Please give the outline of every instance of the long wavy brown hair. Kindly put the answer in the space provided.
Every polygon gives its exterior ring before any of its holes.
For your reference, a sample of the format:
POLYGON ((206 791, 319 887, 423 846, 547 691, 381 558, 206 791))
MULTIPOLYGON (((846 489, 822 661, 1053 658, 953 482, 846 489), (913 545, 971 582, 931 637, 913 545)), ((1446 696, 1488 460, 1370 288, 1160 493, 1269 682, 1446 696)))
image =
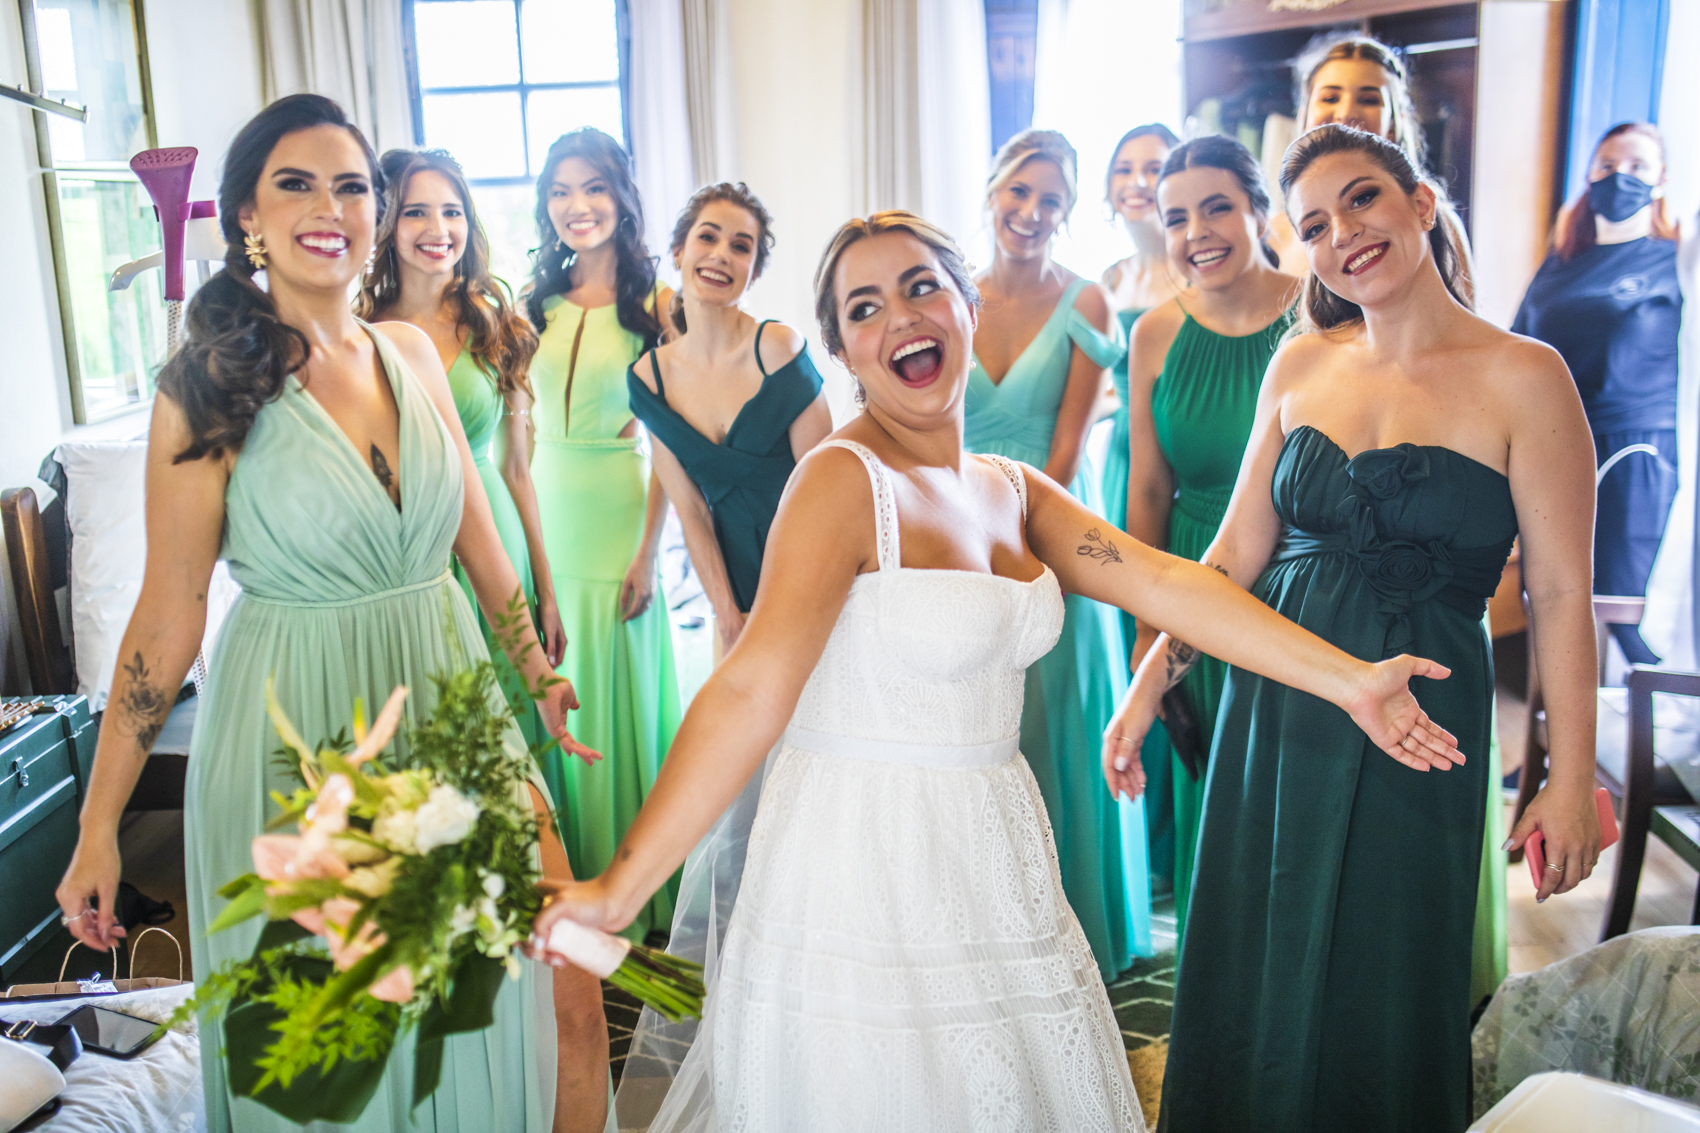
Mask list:
POLYGON ((410 183, 416 173, 432 171, 446 178, 462 203, 468 226, 467 246, 455 266, 453 278, 441 300, 467 334, 466 347, 478 367, 493 380, 504 397, 517 389, 532 397, 529 366, 538 346, 538 335, 528 319, 518 312, 489 270, 489 242, 477 215, 475 202, 461 167, 447 151, 392 149, 380 159, 387 196, 384 217, 377 230, 373 262, 365 278, 355 307, 358 317, 369 320, 390 307, 400 296, 400 267, 395 236, 410 183))

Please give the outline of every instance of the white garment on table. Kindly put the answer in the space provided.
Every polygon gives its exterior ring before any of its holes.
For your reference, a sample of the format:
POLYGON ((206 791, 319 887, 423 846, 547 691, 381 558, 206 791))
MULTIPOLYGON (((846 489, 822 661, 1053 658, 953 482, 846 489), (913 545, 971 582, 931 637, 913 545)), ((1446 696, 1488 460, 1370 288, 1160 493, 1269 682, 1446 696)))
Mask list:
MULTIPOLYGON (((1055 645, 1063 619, 1062 595, 1050 569, 1030 583, 971 571, 901 569, 896 509, 887 470, 862 446, 838 440, 868 465, 879 524, 879 570, 857 578, 769 769, 749 839, 745 869, 703 1023, 650 1132, 736 1130, 742 1133, 1020 1131, 1144 1131, 1118 1027, 1089 947, 1063 893, 1051 830, 1037 785, 1016 749, 1026 667, 1055 645)), ((1021 497, 1025 512, 1025 482, 1015 465, 994 457, 1021 497)))

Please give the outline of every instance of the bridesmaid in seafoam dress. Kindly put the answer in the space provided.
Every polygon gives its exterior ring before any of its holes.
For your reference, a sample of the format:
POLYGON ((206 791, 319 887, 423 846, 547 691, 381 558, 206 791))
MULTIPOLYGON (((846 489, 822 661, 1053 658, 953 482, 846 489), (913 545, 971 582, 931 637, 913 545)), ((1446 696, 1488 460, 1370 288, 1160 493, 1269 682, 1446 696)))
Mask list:
MULTIPOLYGON (((536 447, 531 470, 539 497, 543 536, 567 643, 558 671, 577 687, 583 707, 576 728, 606 759, 596 767, 581 767, 557 753, 544 757, 543 772, 554 795, 575 876, 590 876, 606 868, 624 832, 646 797, 679 723, 681 711, 667 604, 661 594, 656 560, 666 501, 629 405, 625 371, 663 335, 657 311, 665 311, 672 293, 655 282, 654 264, 643 242, 642 209, 627 153, 613 138, 592 127, 566 133, 550 147, 537 184, 536 215, 540 244, 525 307, 541 338, 532 366, 536 447)), ((674 885, 663 886, 627 932, 635 940, 672 924, 674 885)))
MULTIPOLYGON (((1106 178, 1106 203, 1120 219, 1134 245, 1133 253, 1108 267, 1102 278, 1124 338, 1129 338, 1136 320, 1145 312, 1173 298, 1180 286, 1180 276, 1168 260, 1156 204, 1156 187, 1165 158, 1179 140, 1165 125, 1154 123, 1133 128, 1117 143, 1106 178)), ((1171 889, 1174 869, 1174 816, 1169 774, 1171 758, 1167 736, 1159 722, 1149 733, 1141 753, 1147 779, 1145 796, 1149 864, 1154 895, 1171 889)), ((1103 511, 1110 521, 1126 530, 1129 469, 1128 355, 1124 352, 1110 369, 1117 400, 1101 474, 1103 511)), ((1120 613, 1124 644, 1131 648, 1137 639, 1137 624, 1130 614, 1120 613)), ((1137 667, 1138 656, 1130 656, 1131 667, 1137 667)))
MULTIPOLYGON (((489 272, 489 245, 462 170, 444 151, 390 150, 381 159, 388 204, 356 310, 362 319, 407 321, 423 330, 437 347, 499 535, 521 583, 528 609, 514 613, 533 618, 551 667, 559 663, 565 640, 541 533, 536 494, 530 473, 532 392, 528 373, 537 345, 536 331, 512 306, 489 272)), ((516 719, 530 744, 537 744, 543 736, 533 703, 516 671, 501 658, 494 628, 478 615, 516 719)), ((470 580, 457 560, 454 573, 471 600, 470 580)))
MULTIPOLYGON (((406 684, 406 720, 416 723, 434 709, 434 677, 458 671, 488 656, 479 624, 449 569, 451 554, 461 558, 486 616, 500 612, 520 591, 481 490, 467 490, 476 473, 439 359, 428 337, 403 322, 373 326, 355 320, 347 298, 371 247, 382 206, 377 158, 339 106, 322 96, 301 93, 274 102, 236 134, 223 169, 219 213, 230 251, 224 267, 189 303, 187 344, 163 370, 149 434, 147 570, 102 728, 76 852, 57 894, 69 923, 82 941, 103 951, 124 934, 108 915, 121 871, 115 830, 148 748, 199 645, 207 580, 217 558, 225 559, 243 589, 219 636, 192 741, 185 795, 184 853, 196 982, 253 950, 259 923, 207 934, 223 905, 216 889, 252 868, 251 843, 277 814, 272 793, 292 788, 266 708, 268 687, 304 736, 330 738, 351 728, 357 698, 375 706, 406 684)), ((413 1034, 404 1032, 377 1091, 352 1129, 373 1133, 534 1133, 602 1128, 607 1085, 605 1024, 597 1066, 594 1030, 601 1010, 576 1016, 593 1059, 582 1077, 557 1058, 555 1012, 546 978, 528 964, 498 995, 493 1026, 446 1040, 440 1086, 425 1103, 412 1104, 413 1034)), ((201 1064, 209 1130, 280 1133, 301 1128, 229 1088, 219 1027, 205 1026, 201 1064)), ((557 682, 538 705, 551 735, 592 759, 565 731, 564 713, 576 705, 570 683, 557 682)), ((533 686, 544 685, 550 671, 527 621, 508 655, 533 686)), ((543 869, 567 865, 559 843, 543 836, 543 869)), ((597 981, 567 974, 594 998, 597 981)))
MULTIPOLYGON (((1222 520, 1249 434, 1264 370, 1291 321, 1300 281, 1275 269, 1262 243, 1271 204, 1260 167, 1247 149, 1232 139, 1209 135, 1183 144, 1170 153, 1161 172, 1157 195, 1170 263, 1187 284, 1186 291, 1143 316, 1135 326, 1129 361, 1130 470, 1127 500, 1129 534, 1185 558, 1200 559, 1222 520)), ((1175 753, 1169 772, 1175 831, 1174 880, 1177 932, 1185 937, 1208 751, 1226 666, 1206 656, 1165 704, 1165 723, 1175 753)), ((1157 634, 1143 626, 1132 653, 1142 658, 1157 634)))
MULTIPOLYGON (((1105 386, 1105 371, 1124 351, 1103 288, 1054 263, 1049 243, 1076 201, 1076 152, 1061 134, 1032 129, 1012 138, 999 153, 987 188, 995 251, 991 268, 976 280, 984 299, 966 393, 965 448, 1022 460, 1040 469, 1101 515, 1097 476, 1082 464, 1092 409, 1105 386)), ((1114 981, 1138 955, 1151 955, 1150 890, 1144 808, 1137 800, 1110 798, 1099 783, 1092 758, 1129 675, 1118 612, 1079 595, 1069 595, 1060 642, 1028 670, 1020 746, 1038 781, 1056 836, 1062 883, 1106 981, 1114 981)))

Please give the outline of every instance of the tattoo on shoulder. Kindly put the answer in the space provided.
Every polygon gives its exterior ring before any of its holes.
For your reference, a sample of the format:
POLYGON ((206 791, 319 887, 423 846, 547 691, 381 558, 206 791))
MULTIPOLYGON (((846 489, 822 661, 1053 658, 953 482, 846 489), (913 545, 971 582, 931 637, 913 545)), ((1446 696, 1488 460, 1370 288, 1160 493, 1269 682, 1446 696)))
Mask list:
POLYGON ((374 473, 382 486, 387 490, 391 487, 394 479, 392 471, 379 447, 374 442, 370 449, 371 462, 374 473))
POLYGON ((120 730, 135 739, 144 754, 149 753, 171 708, 170 697, 154 681, 146 666, 142 653, 138 650, 131 661, 122 664, 129 681, 121 702, 120 730))
POLYGON ((1098 528, 1092 528, 1085 535, 1085 542, 1077 547, 1077 555, 1091 558, 1107 565, 1113 563, 1120 564, 1123 560, 1120 551, 1112 540, 1104 536, 1098 528))

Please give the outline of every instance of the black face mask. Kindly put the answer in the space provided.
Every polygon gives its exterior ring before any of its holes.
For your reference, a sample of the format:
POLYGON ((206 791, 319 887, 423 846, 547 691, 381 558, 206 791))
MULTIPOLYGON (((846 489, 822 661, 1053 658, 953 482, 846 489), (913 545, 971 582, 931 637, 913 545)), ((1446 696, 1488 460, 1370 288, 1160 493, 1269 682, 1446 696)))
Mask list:
POLYGON ((1612 222, 1626 221, 1650 203, 1654 187, 1639 178, 1629 174, 1617 172, 1590 183, 1587 194, 1590 206, 1596 214, 1612 222))

